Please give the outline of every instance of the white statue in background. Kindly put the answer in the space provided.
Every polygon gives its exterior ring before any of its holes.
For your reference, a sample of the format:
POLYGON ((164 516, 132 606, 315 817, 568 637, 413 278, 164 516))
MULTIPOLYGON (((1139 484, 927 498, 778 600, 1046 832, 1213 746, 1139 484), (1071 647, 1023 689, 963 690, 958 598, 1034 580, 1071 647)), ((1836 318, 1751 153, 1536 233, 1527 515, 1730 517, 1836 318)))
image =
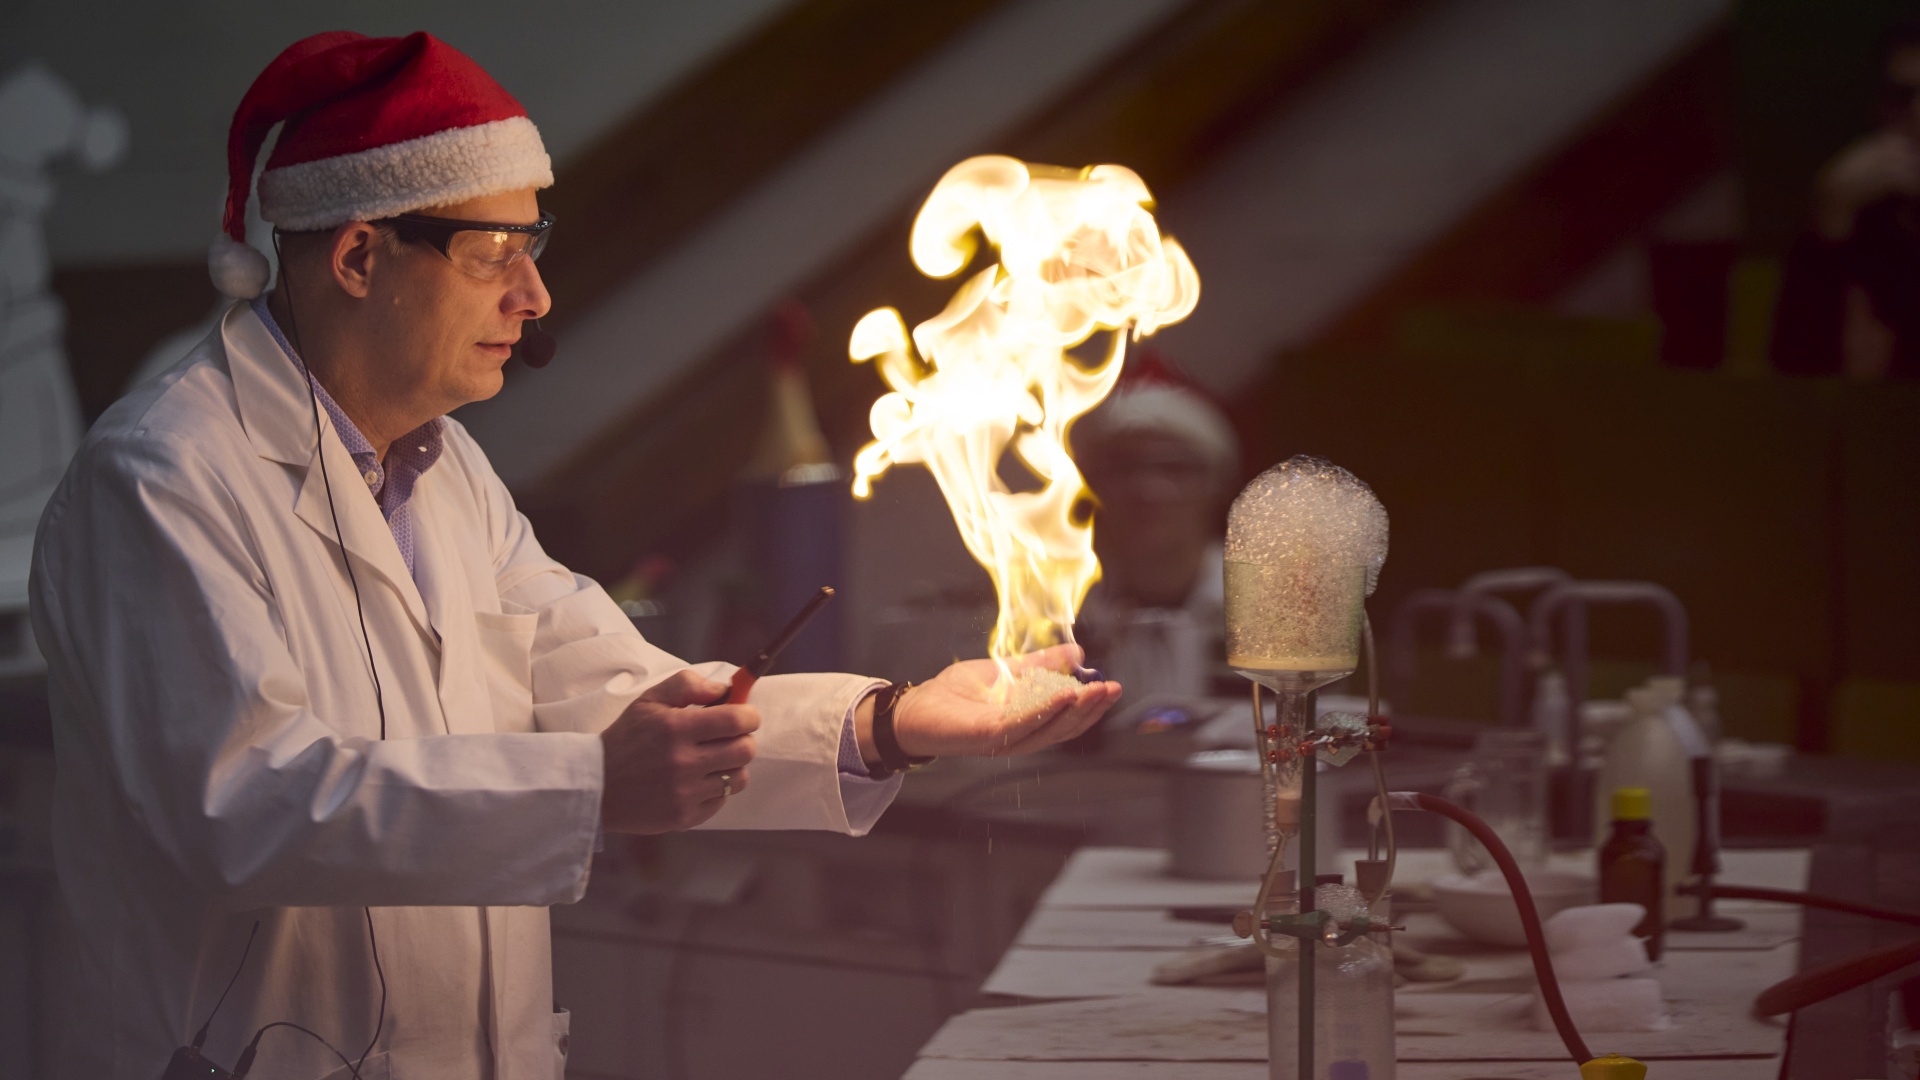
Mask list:
POLYGON ((42 510, 80 439, 81 415, 63 348, 63 309, 49 289, 49 265, 42 222, 55 194, 48 166, 69 156, 90 170, 102 170, 121 160, 127 145, 127 126, 119 112, 108 108, 88 108, 65 82, 39 63, 27 63, 0 82, 0 677, 40 670, 42 664, 27 623, 27 583, 34 532, 42 510))

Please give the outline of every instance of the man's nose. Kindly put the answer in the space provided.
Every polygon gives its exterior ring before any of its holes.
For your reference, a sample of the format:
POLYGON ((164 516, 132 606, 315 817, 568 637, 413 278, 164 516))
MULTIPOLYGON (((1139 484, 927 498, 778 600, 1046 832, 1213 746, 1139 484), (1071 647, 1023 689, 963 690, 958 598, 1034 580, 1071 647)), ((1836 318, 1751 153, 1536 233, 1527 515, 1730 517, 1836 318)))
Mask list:
POLYGON ((504 300, 509 314, 535 319, 544 318, 551 309, 551 298, 535 262, 530 259, 521 259, 521 266, 515 268, 520 278, 504 300))

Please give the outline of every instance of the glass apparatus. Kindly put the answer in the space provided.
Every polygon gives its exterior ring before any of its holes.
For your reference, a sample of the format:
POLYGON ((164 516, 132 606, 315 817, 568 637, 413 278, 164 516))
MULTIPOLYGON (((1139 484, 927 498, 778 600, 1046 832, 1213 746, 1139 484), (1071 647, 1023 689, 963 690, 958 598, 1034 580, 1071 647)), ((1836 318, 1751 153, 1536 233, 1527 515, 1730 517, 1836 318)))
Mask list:
POLYGON ((1312 566, 1297 556, 1271 564, 1229 561, 1224 565, 1228 663, 1235 670, 1276 695, 1275 723, 1261 726, 1256 690, 1256 726, 1261 727, 1260 744, 1266 769, 1269 848, 1282 848, 1300 832, 1302 788, 1309 773, 1299 753, 1277 754, 1276 746, 1297 748, 1314 725, 1313 691, 1349 676, 1357 669, 1367 576, 1365 566, 1312 566))
POLYGON ((1368 857, 1356 866, 1358 889, 1342 886, 1322 900, 1315 888, 1316 758, 1338 766, 1367 749, 1384 806, 1385 787, 1376 752, 1389 732, 1379 713, 1365 604, 1385 560, 1387 531, 1386 512, 1369 488, 1346 470, 1316 458, 1296 457, 1258 476, 1237 498, 1230 514, 1224 569, 1228 664, 1252 681, 1253 714, 1263 773, 1270 861, 1253 907, 1235 923, 1267 955, 1270 1077, 1278 1080, 1391 1080, 1394 1070, 1392 983, 1386 903, 1393 859, 1390 815, 1378 816, 1368 857), (1356 671, 1364 641, 1369 655, 1369 716, 1334 713, 1317 719, 1313 692, 1356 671), (1276 695, 1275 720, 1265 723, 1260 699, 1263 687, 1276 695), (1298 842, 1298 877, 1281 869, 1289 845, 1298 842))
MULTIPOLYGON (((1314 947, 1313 1008, 1300 1010, 1300 939, 1280 935, 1273 943, 1280 955, 1267 957, 1268 1024, 1271 1080, 1296 1080, 1303 1075, 1298 1053, 1300 1025, 1312 1016, 1312 1039, 1317 1075, 1332 1080, 1372 1080, 1394 1076, 1393 966, 1391 949, 1381 935, 1362 932, 1324 937, 1314 947)), ((1321 885, 1316 890, 1316 910, 1343 924, 1361 918, 1385 923, 1388 900, 1385 896, 1371 905, 1352 885, 1321 885)), ((1297 899, 1291 896, 1283 903, 1285 912, 1297 911, 1297 899)))

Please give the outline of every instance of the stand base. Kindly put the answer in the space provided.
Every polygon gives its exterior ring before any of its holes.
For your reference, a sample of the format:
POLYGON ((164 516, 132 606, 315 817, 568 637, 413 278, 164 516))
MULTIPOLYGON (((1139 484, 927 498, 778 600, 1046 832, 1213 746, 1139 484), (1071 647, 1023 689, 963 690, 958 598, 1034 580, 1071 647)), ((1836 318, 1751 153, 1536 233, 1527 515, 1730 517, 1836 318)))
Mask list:
POLYGON ((1731 932, 1744 929, 1746 925, 1742 920, 1722 916, 1708 915, 1698 915, 1671 920, 1668 924, 1668 929, 1689 932, 1731 932))

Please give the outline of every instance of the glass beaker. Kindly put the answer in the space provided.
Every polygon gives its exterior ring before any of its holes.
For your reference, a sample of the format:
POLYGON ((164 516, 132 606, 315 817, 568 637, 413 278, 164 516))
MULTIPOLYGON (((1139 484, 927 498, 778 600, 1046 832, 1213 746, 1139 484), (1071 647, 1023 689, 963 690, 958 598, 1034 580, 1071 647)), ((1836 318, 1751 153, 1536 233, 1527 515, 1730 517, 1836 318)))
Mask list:
MULTIPOLYGON (((1445 788, 1445 796, 1481 817, 1505 843, 1524 873, 1544 869, 1548 854, 1548 745, 1544 734, 1530 730, 1497 730, 1483 732, 1476 738, 1472 760, 1458 768, 1445 788)), ((1449 846, 1459 871, 1470 875, 1495 867, 1484 847, 1460 826, 1448 823, 1449 846)))

